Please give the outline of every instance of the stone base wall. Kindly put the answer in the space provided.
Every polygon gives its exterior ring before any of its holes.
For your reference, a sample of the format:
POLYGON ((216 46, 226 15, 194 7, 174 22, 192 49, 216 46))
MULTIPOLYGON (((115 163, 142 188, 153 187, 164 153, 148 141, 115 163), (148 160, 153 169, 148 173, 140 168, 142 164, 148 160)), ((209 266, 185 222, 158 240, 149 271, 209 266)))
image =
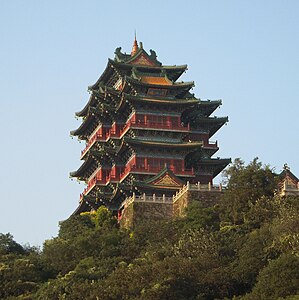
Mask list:
POLYGON ((184 217, 186 208, 192 201, 197 201, 201 202, 203 207, 209 207, 214 205, 218 203, 223 193, 219 191, 187 191, 173 203, 166 203, 144 202, 133 202, 128 205, 123 211, 122 218, 120 222, 121 227, 128 228, 133 227, 134 225, 149 221, 165 219, 169 219, 175 217, 184 217))
POLYGON ((123 228, 129 228, 133 227, 134 213, 134 203, 131 203, 131 204, 124 208, 122 214, 122 216, 120 222, 120 226, 123 228))
POLYGON ((202 203, 203 207, 208 207, 213 206, 219 202, 223 194, 223 192, 217 191, 199 191, 201 192, 195 191, 188 191, 188 197, 189 201, 198 201, 202 203))
POLYGON ((188 191, 173 203, 173 216, 176 217, 182 217, 185 215, 185 211, 188 206, 191 202, 196 201, 200 202, 201 203, 203 207, 209 207, 213 206, 219 202, 221 197, 223 194, 223 192, 217 191, 188 191))
POLYGON ((139 202, 135 203, 133 203, 134 207, 134 225, 141 222, 152 221, 172 218, 172 203, 157 203, 147 202, 145 203, 139 202))
POLYGON ((186 207, 188 206, 190 202, 189 191, 188 191, 185 193, 178 199, 173 203, 173 216, 176 217, 180 217, 184 216, 186 207))

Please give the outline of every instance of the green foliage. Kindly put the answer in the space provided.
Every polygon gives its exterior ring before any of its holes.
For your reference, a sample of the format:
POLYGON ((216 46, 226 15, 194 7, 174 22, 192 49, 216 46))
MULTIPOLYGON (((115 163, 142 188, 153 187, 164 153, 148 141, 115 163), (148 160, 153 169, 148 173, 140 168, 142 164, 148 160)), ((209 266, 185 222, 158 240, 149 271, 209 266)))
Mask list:
POLYGON ((113 228, 117 226, 117 221, 116 217, 113 217, 112 212, 107 209, 106 207, 102 206, 96 212, 93 218, 92 218, 95 224, 96 228, 109 229, 113 228))
POLYGON ((279 208, 277 217, 273 221, 271 224, 271 230, 274 237, 273 248, 283 253, 290 253, 299 256, 299 203, 299 197, 295 198, 285 199, 279 208))
POLYGON ((72 216, 68 219, 64 221, 60 222, 60 224, 59 237, 65 239, 71 239, 81 235, 83 235, 87 232, 92 232, 95 226, 94 223, 90 217, 90 214, 82 214, 80 215, 72 216))
POLYGON ((57 238, 54 238, 45 242, 42 255, 42 258, 46 265, 49 267, 53 274, 65 274, 74 269, 81 259, 91 256, 101 255, 106 257, 110 255, 118 255, 120 248, 119 242, 123 233, 115 228, 117 223, 111 213, 105 208, 100 208, 95 214, 82 214, 78 216, 72 216, 67 220, 60 223, 60 230, 57 238), (104 230, 108 231, 107 234, 102 234, 103 229, 104 230))
POLYGON ((284 254, 277 259, 270 262, 268 266, 261 270, 261 271, 257 278, 257 283, 253 289, 252 293, 243 298, 248 300, 255 299, 259 299, 268 300, 277 299, 280 297, 285 297, 291 295, 296 295, 299 291, 299 257, 289 254, 284 254))
POLYGON ((0 232, 0 255, 9 254, 24 254, 25 252, 24 248, 19 244, 13 240, 13 236, 9 233, 5 234, 1 234, 0 232))
POLYGON ((272 255, 272 252, 268 250, 272 243, 272 237, 268 227, 264 227, 261 229, 254 230, 247 234, 242 237, 239 242, 238 249, 237 253, 236 258, 231 264, 232 272, 232 276, 234 280, 239 287, 239 292, 246 293, 244 292, 250 291, 252 287, 255 283, 256 278, 260 270, 267 265, 269 259, 272 255))
POLYGON ((24 248, 13 240, 13 238, 10 234, 1 235, 0 269, 0 299, 4 299, 12 297, 18 297, 18 299, 26 299, 26 297, 30 297, 31 293, 36 291, 39 283, 49 276, 48 275, 39 258, 39 253, 33 248, 24 248))
POLYGON ((74 243, 72 243, 68 240, 63 239, 59 237, 49 240, 45 241, 43 249, 42 258, 43 262, 47 265, 52 272, 54 276, 60 273, 64 274, 68 272, 73 269, 78 261, 78 255, 76 252, 76 248, 74 243))
POLYGON ((220 226, 220 222, 218 209, 215 205, 215 207, 203 207, 200 202, 195 201, 189 205, 186 210, 186 217, 185 222, 188 226, 188 228, 197 229, 203 228, 208 229, 219 230, 220 226))
POLYGON ((0 299, 38 299, 42 300, 63 299, 139 300, 166 299, 201 299, 268 300, 266 299, 295 300, 299 298, 299 251, 299 197, 291 197, 281 199, 274 195, 276 184, 276 176, 268 166, 264 166, 256 159, 247 166, 238 159, 227 171, 228 188, 220 204, 214 207, 205 208, 195 201, 187 208, 185 217, 171 220, 148 222, 135 226, 132 230, 124 230, 119 228, 115 217, 104 207, 93 213, 85 213, 78 216, 73 216, 61 223, 58 237, 45 241, 42 251, 34 248, 22 246, 15 242, 10 234, 0 234, 0 299))
POLYGON ((244 161, 237 159, 234 162, 224 173, 227 184, 227 189, 221 202, 220 201, 221 220, 225 222, 229 222, 233 224, 243 224, 246 213, 249 211, 251 206, 256 203, 257 200, 264 196, 267 197, 273 197, 275 191, 277 187, 277 177, 270 168, 269 166, 263 166, 256 157, 249 165, 245 166, 244 161))
POLYGON ((280 206, 281 206, 281 199, 278 197, 270 197, 262 196, 262 197, 256 200, 255 203, 250 203, 249 211, 244 214, 244 222, 250 229, 259 228, 264 224, 269 223, 278 215, 280 206))

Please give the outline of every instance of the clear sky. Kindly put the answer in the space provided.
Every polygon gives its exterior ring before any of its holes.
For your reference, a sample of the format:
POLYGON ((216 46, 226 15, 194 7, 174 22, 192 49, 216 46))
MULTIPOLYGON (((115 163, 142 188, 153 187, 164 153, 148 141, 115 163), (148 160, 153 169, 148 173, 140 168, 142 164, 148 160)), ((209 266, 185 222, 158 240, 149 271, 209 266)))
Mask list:
POLYGON ((0 80, 1 106, 0 189, 0 233, 11 232, 18 242, 41 246, 44 240, 56 235, 59 221, 67 218, 76 208, 83 185, 69 179, 69 172, 77 169, 80 165, 80 150, 85 147, 69 137, 69 131, 77 128, 81 123, 74 118, 74 112, 82 109, 88 100, 87 86, 95 82, 106 66, 108 57, 113 58, 115 48, 121 46, 124 51, 130 53, 135 29, 137 30, 137 40, 143 42, 145 50, 154 49, 164 65, 188 64, 188 71, 181 79, 195 81, 194 94, 202 99, 223 99, 223 105, 216 112, 216 116, 229 116, 229 123, 212 138, 218 140, 220 149, 216 156, 236 158, 240 157, 248 163, 256 156, 279 172, 286 161, 293 172, 299 176, 298 102, 299 96, 299 1, 251 0, 161 1, 84 1, 2 0, 0 4, 0 80))

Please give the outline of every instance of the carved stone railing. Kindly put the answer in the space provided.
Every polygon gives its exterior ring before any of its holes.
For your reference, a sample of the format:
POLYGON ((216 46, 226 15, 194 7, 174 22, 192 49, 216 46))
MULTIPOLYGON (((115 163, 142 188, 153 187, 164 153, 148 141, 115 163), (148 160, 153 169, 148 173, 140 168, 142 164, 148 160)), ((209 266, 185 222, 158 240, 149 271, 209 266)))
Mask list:
POLYGON ((130 197, 126 198, 123 202, 121 206, 128 207, 131 203, 136 202, 141 202, 146 203, 144 202, 157 203, 169 203, 173 204, 174 203, 187 192, 190 191, 205 191, 222 192, 223 188, 221 184, 216 186, 212 185, 211 183, 207 184, 200 184, 200 182, 199 182, 195 184, 190 184, 188 181, 178 192, 171 197, 166 197, 165 195, 159 196, 154 195, 156 194, 150 195, 143 194, 141 195, 136 195, 135 193, 130 197))
POLYGON ((123 202, 121 206, 127 207, 128 206, 132 203, 134 202, 151 203, 165 203, 172 204, 173 202, 173 197, 168 197, 164 195, 160 196, 156 196, 155 194, 151 195, 141 194, 143 195, 136 195, 134 192, 133 195, 130 197, 126 198, 123 202))
POLYGON ((221 184, 217 185, 213 185, 210 183, 206 184, 202 184, 199 182, 195 184, 190 184, 188 180, 186 184, 174 195, 173 196, 173 203, 177 201, 182 195, 189 191, 207 191, 222 192, 223 188, 223 187, 221 184))

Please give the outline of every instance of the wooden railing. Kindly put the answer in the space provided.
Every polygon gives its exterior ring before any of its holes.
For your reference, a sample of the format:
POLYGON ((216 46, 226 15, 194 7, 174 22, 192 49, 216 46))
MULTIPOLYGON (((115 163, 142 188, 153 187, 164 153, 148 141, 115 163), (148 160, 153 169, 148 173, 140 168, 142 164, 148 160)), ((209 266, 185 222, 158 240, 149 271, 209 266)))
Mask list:
POLYGON ((99 173, 100 171, 98 173, 94 175, 94 177, 90 179, 88 183, 86 188, 84 189, 82 194, 80 195, 80 199, 84 196, 82 195, 87 195, 92 189, 95 185, 99 184, 103 184, 105 185, 110 181, 111 177, 112 176, 103 176, 99 173))
POLYGON ((189 131, 190 129, 189 123, 187 126, 184 126, 180 124, 174 124, 170 122, 154 122, 149 120, 149 121, 146 122, 130 121, 132 127, 142 128, 159 129, 175 130, 184 131, 189 131))
MULTIPOLYGON (((122 129, 118 128, 112 128, 108 129, 106 133, 102 133, 103 128, 108 128, 103 126, 98 127, 90 137, 86 145, 85 149, 81 151, 81 159, 96 141, 106 141, 110 138, 122 138, 129 129, 130 128, 156 129, 176 130, 186 132, 190 131, 190 125, 185 126, 181 124, 174 124, 170 122, 162 123, 150 121, 144 122, 135 121, 131 119, 129 119, 122 129)), ((207 141, 209 142, 204 144, 204 147, 214 148, 218 148, 217 142, 207 141)))
MULTIPOLYGON (((83 193, 84 195, 88 194, 93 187, 98 184, 105 185, 107 185, 109 182, 118 181, 116 182, 123 181, 130 172, 150 173, 155 174, 159 173, 163 168, 161 167, 156 167, 148 165, 145 169, 145 167, 139 167, 135 165, 129 165, 125 167, 124 171, 120 173, 116 171, 116 174, 114 174, 102 175, 102 171, 100 168, 89 181, 87 186, 84 190, 83 193)), ((173 167, 168 167, 177 175, 190 176, 194 175, 194 170, 192 169, 187 169, 181 170, 176 168, 172 166, 173 167)))
POLYGON ((91 189, 95 186, 96 182, 96 178, 92 178, 88 183, 87 187, 86 187, 80 195, 80 201, 83 197, 83 196, 88 194, 91 189))
MULTIPOLYGON (((90 179, 87 186, 84 190, 80 197, 81 198, 85 195, 87 195, 94 186, 98 184, 107 185, 109 182, 116 181, 118 182, 123 180, 130 172, 153 173, 157 173, 161 171, 162 167, 155 167, 147 166, 147 168, 141 167, 137 167, 134 165, 128 165, 125 169, 120 175, 117 171, 116 174, 110 174, 103 176, 100 170, 90 179)), ((222 192, 223 188, 221 184, 217 185, 213 185, 210 183, 206 184, 202 184, 199 182, 195 184, 190 184, 188 180, 187 183, 171 198, 173 203, 178 200, 182 195, 188 191, 217 191, 222 192)), ((153 195, 152 198, 147 198, 152 196, 149 196, 144 194, 141 196, 135 196, 136 201, 155 202, 165 202, 166 197, 163 201, 163 197, 160 197, 153 195), (151 200, 145 200, 147 199, 153 199, 151 200)), ((175 168, 172 168, 175 174, 180 175, 193 175, 194 173, 193 169, 191 170, 187 170, 181 171, 179 170, 176 172, 175 168)))
MULTIPOLYGON (((159 166, 161 167, 157 167, 149 165, 140 167, 135 165, 127 165, 124 170, 121 174, 120 176, 120 180, 122 180, 131 172, 150 173, 158 173, 165 167, 159 166)), ((175 175, 188 176, 193 176, 194 174, 194 169, 185 169, 181 170, 180 168, 176 168, 173 166, 169 166, 169 169, 175 173, 175 175)))
POLYGON ((185 132, 187 132, 191 129, 190 128, 189 124, 186 126, 169 123, 161 123, 148 121, 146 122, 141 122, 130 120, 129 120, 120 131, 118 137, 123 137, 123 135, 127 132, 129 128, 134 128, 151 129, 162 130, 160 129, 173 130, 173 131, 177 130, 185 132))
POLYGON ((108 134, 102 134, 98 133, 93 136, 93 137, 89 139, 88 143, 86 145, 85 149, 81 151, 81 159, 91 147, 96 141, 106 141, 108 138, 108 134))
POLYGON ((181 124, 174 124, 169 121, 169 122, 162 123, 150 121, 144 122, 135 121, 131 119, 129 119, 122 129, 118 128, 110 128, 106 133, 102 134, 101 132, 105 127, 99 126, 90 137, 86 145, 85 149, 81 151, 81 159, 96 141, 106 141, 110 138, 122 138, 127 131, 130 127, 135 128, 151 129, 155 129, 177 130, 187 132, 190 130, 190 125, 184 126, 181 124))

